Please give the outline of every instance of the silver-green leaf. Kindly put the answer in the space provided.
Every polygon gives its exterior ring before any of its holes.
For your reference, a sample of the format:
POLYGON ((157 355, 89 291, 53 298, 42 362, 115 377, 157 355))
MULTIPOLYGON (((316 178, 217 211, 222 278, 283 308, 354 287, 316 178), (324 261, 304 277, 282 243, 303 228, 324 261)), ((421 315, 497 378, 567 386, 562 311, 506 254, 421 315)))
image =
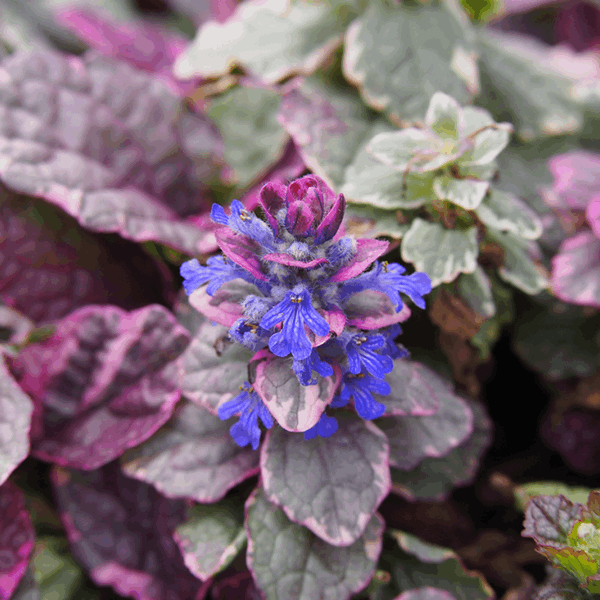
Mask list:
POLYGON ((450 176, 442 176, 434 179, 433 184, 433 189, 437 197, 441 200, 446 200, 467 210, 474 210, 478 208, 486 194, 489 187, 489 182, 466 179, 455 179, 450 176))

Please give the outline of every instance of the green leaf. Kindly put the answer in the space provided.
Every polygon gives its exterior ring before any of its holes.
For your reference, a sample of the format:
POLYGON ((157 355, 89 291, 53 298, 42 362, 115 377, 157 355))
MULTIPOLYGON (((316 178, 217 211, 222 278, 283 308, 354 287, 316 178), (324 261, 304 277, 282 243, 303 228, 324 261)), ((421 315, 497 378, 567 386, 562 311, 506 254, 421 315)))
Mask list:
POLYGON ((489 164, 496 159, 501 152, 508 144, 513 127, 508 123, 501 123, 483 127, 479 133, 469 131, 474 129, 473 122, 467 123, 465 134, 465 138, 469 137, 470 144, 471 148, 461 155, 457 162, 462 166, 484 166, 489 164))
POLYGON ((204 581, 226 568, 239 552, 246 542, 246 534, 243 527, 243 512, 242 507, 237 505, 233 499, 226 499, 216 504, 202 505, 196 504, 188 508, 186 520, 175 529, 174 538, 181 550, 186 566, 195 576, 204 581))
POLYGON ((257 586, 267 600, 314 600, 321 597, 330 600, 348 600, 350 595, 363 589, 368 583, 373 575, 382 546, 383 520, 375 514, 369 522, 363 535, 351 545, 343 547, 332 546, 317 537, 306 528, 290 521, 282 510, 268 501, 261 489, 257 489, 246 503, 246 527, 249 541, 247 563, 254 577, 257 586))
POLYGON ((586 504, 591 489, 583 487, 571 487, 561 482, 545 481, 540 481, 536 482, 532 482, 516 486, 514 491, 516 508, 524 512, 527 504, 534 496, 544 495, 555 496, 560 495, 564 496, 569 500, 574 503, 586 504))
POLYGON ((532 259, 530 249, 536 249, 535 242, 524 240, 508 232, 502 232, 488 227, 487 233, 489 237, 501 245, 505 252, 504 263, 498 272, 501 278, 526 293, 532 295, 537 294, 548 287, 549 283, 547 278, 536 265, 532 259))
MULTIPOLYGON (((405 129, 380 133, 373 137, 366 147, 367 152, 372 155, 379 161, 399 171, 403 171, 408 167, 409 163, 416 164, 413 158, 419 155, 424 157, 430 154, 436 155, 438 151, 437 145, 438 139, 427 130, 410 127, 405 129)), ((454 148, 454 144, 450 143, 449 147, 454 148)))
POLYGON ((403 471, 395 468, 391 468, 392 482, 392 491, 412 501, 419 500, 428 500, 441 501, 447 498, 454 487, 467 485, 473 480, 483 454, 490 444, 492 439, 492 424, 483 407, 480 403, 467 400, 474 417, 474 425, 472 433, 461 445, 451 450, 447 455, 440 458, 426 458, 416 467, 409 471, 403 471))
POLYGON ((483 203, 478 206, 475 211, 479 219, 487 226, 501 231, 506 231, 520 237, 532 240, 539 238, 543 230, 542 223, 533 210, 516 196, 491 187, 490 193, 483 203))
POLYGON ((466 571, 455 553, 450 550, 424 542, 413 536, 403 532, 390 530, 402 550, 395 555, 389 567, 393 582, 396 588, 401 591, 405 591, 428 586, 446 590, 460 600, 490 600, 494 597, 494 593, 485 580, 477 574, 466 571))
POLYGON ((463 118, 463 112, 458 102, 452 97, 440 92, 436 92, 431 99, 425 117, 425 125, 432 130, 441 138, 449 138, 453 140, 458 140, 462 132, 463 118))
POLYGON ((196 77, 216 77, 228 71, 235 65, 244 67, 268 84, 274 83, 294 73, 309 75, 341 44, 343 32, 355 14, 351 3, 346 3, 336 8, 332 2, 290 2, 286 0, 251 0, 238 6, 236 12, 225 22, 208 21, 201 26, 193 42, 176 60, 174 70, 176 77, 187 80, 196 77))
POLYGON ((476 261, 478 253, 477 231, 475 227, 464 230, 446 230, 441 224, 428 222, 416 217, 402 241, 401 252, 403 260, 413 263, 418 271, 423 271, 431 278, 433 288, 442 283, 450 283, 461 273, 471 273, 475 271, 477 265, 476 261))
POLYGON ((488 319, 492 317, 496 314, 496 307, 492 290, 492 285, 490 280, 481 266, 477 265, 474 273, 465 273, 461 274, 457 281, 458 292, 471 308, 481 315, 488 319))
POLYGON ((455 179, 449 176, 442 176, 434 179, 433 188, 436 196, 441 200, 447 200, 467 210, 475 210, 478 208, 486 194, 489 187, 489 182, 466 179, 455 179))
POLYGON ((528 36, 495 31, 485 28, 480 31, 479 40, 481 52, 480 65, 482 84, 484 95, 479 101, 495 114, 504 114, 509 110, 515 123, 518 136, 523 140, 530 141, 536 138, 578 132, 583 126, 582 109, 577 105, 571 93, 574 82, 550 63, 549 58, 550 47, 528 36))
POLYGON ((423 120, 431 97, 439 89, 465 104, 477 90, 478 74, 471 43, 473 35, 466 17, 460 8, 453 2, 421 4, 372 2, 366 12, 352 23, 346 33, 344 48, 343 69, 347 79, 358 86, 365 102, 377 110, 385 110, 395 122, 423 120))
POLYGON ((339 428, 337 432, 329 438, 318 437, 305 441, 304 436, 287 432, 281 428, 276 428, 268 434, 261 456, 261 472, 265 493, 268 499, 282 508, 290 519, 309 528, 313 533, 329 543, 338 546, 346 546, 356 541, 363 533, 375 511, 390 489, 390 479, 388 463, 389 447, 385 435, 374 425, 346 412, 336 414, 339 428))
POLYGON ((231 168, 227 184, 236 184, 242 188, 247 186, 268 170, 269 166, 276 162, 283 154, 288 137, 286 132, 276 119, 281 101, 279 94, 267 89, 240 87, 235 87, 212 101, 208 113, 210 117, 217 125, 224 141, 224 159, 231 168))
POLYGON ((552 380, 556 380, 572 376, 583 377, 590 375, 596 370, 600 362, 600 349, 594 340, 599 328, 598 320, 592 320, 581 317, 554 314, 545 311, 536 315, 526 314, 516 322, 515 347, 517 353, 526 363, 552 380))

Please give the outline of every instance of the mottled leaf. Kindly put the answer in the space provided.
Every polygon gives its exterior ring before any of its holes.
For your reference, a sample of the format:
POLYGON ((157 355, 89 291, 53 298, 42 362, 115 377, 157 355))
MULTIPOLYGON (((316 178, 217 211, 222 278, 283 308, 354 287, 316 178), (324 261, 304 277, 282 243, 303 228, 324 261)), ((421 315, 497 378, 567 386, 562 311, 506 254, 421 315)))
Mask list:
POLYGON ((462 273, 457 282, 458 291, 461 297, 466 301, 469 306, 479 314, 487 318, 493 317, 496 313, 496 309, 490 280, 483 269, 478 264, 474 272, 468 274, 462 273))
POLYGON ((576 304, 600 307, 600 240, 592 232, 582 231, 567 239, 561 244, 559 252, 552 259, 552 271, 551 280, 552 290, 557 297, 564 301, 576 304))
POLYGON ((589 488, 576 486, 572 487, 561 482, 549 481, 538 481, 517 485, 514 490, 515 504, 518 510, 524 512, 527 504, 534 496, 545 495, 555 496, 562 495, 573 503, 586 504, 589 494, 592 490, 589 488))
POLYGON ((269 600, 285 600, 289 598, 300 600, 313 600, 317 598, 326 598, 330 600, 349 600, 352 594, 365 587, 373 575, 382 544, 383 520, 376 514, 371 518, 362 536, 348 547, 334 547, 317 537, 304 527, 290 521, 282 510, 269 502, 259 488, 246 502, 247 517, 246 526, 249 541, 247 561, 258 587, 269 600))
POLYGON ((203 597, 201 582, 188 571, 173 537, 174 529, 185 519, 185 502, 165 499, 151 486, 126 477, 120 471, 117 464, 113 464, 94 471, 82 472, 55 467, 51 474, 56 499, 71 547, 73 556, 88 572, 97 585, 110 586, 119 594, 139 600, 178 600, 182 598, 199 599, 203 597))
POLYGON ((290 433, 278 428, 269 433, 261 454, 261 471, 264 490, 267 498, 281 507, 291 520, 305 526, 321 539, 336 546, 347 546, 354 543, 363 533, 380 503, 389 491, 388 445, 384 435, 372 424, 347 413, 335 413, 339 428, 332 437, 307 440, 301 435, 290 433))
POLYGON ((390 465, 406 471, 414 469, 418 465, 426 458, 438 458, 446 456, 449 452, 466 441, 472 433, 474 425, 473 414, 466 401, 454 394, 449 387, 444 390, 441 386, 438 390, 439 407, 435 415, 425 416, 407 416, 385 417, 378 421, 378 425, 388 438, 390 445, 390 465))
POLYGON ((255 380, 253 385, 254 389, 281 427, 288 431, 301 432, 308 430, 317 423, 326 406, 330 403, 341 379, 341 373, 338 367, 334 365, 334 375, 329 377, 322 377, 318 375, 316 384, 307 386, 301 385, 292 368, 291 357, 285 358, 275 357, 259 363, 257 367, 255 380))
POLYGON ((536 496, 530 500, 526 508, 523 536, 533 538, 537 544, 558 548, 566 542, 568 534, 576 521, 581 518, 582 506, 573 503, 563 496, 536 496))
POLYGON ((343 67, 346 78, 359 87, 364 100, 376 110, 386 110, 395 121, 410 121, 424 118, 431 95, 439 89, 462 103, 466 103, 477 90, 478 74, 472 47, 473 36, 468 20, 457 4, 389 4, 374 1, 365 13, 353 22, 346 32, 343 67))
POLYGON ((33 409, 33 403, 29 397, 16 382, 7 367, 4 357, 0 351, 0 485, 4 483, 13 470, 28 456, 30 447, 29 440, 29 434, 33 409))
POLYGON ((434 587, 445 590, 457 598, 464 600, 490 600, 495 597, 494 592, 487 583, 478 573, 467 571, 461 563, 456 554, 450 550, 426 543, 407 533, 391 530, 391 533, 403 551, 399 559, 395 559, 390 570, 394 587, 401 591, 406 591, 428 586, 434 587))
POLYGON ((421 363, 401 358, 394 360, 394 369, 384 377, 391 389, 391 393, 386 396, 374 395, 375 398, 386 406, 386 416, 424 416, 436 414, 441 400, 451 393, 452 383, 441 376, 432 369, 421 363))
POLYGON ((371 290, 366 290, 354 294, 343 304, 344 312, 347 317, 347 324, 361 329, 370 330, 377 329, 405 321, 409 318, 411 313, 407 304, 404 304, 401 310, 397 313, 394 305, 390 300, 387 295, 382 292, 371 290))
POLYGON ((212 100, 208 114, 217 125, 223 137, 224 143, 224 158, 230 167, 227 183, 234 183, 241 187, 245 187, 261 175, 265 174, 268 167, 282 157, 288 136, 276 118, 281 101, 280 94, 267 89, 243 87, 239 86, 212 100))
POLYGON ((442 200, 446 200, 467 210, 477 210, 488 190, 489 186, 489 182, 466 179, 457 179, 447 176, 442 176, 435 179, 433 183, 433 189, 438 199, 442 200))
POLYGON ((82 469, 94 469, 116 458, 127 449, 138 444, 149 437, 168 420, 180 395, 181 361, 176 359, 184 350, 190 340, 186 331, 165 308, 156 304, 128 313, 116 307, 107 305, 83 307, 57 323, 55 333, 43 342, 27 346, 19 355, 16 365, 22 388, 33 397, 41 412, 39 427, 32 440, 32 453, 41 459, 82 469))
POLYGON ((0 566, 0 600, 9 600, 27 570, 30 555, 33 549, 35 538, 35 532, 21 492, 12 482, 4 482, 0 488, 0 555, 2 559, 0 566))
POLYGON ((258 471, 258 455, 249 448, 240 448, 229 435, 230 421, 224 422, 206 410, 186 401, 178 406, 172 419, 147 441, 126 452, 121 458, 122 470, 128 475, 152 485, 168 498, 189 498, 202 503, 212 503, 223 497, 229 489, 258 471))
POLYGON ((536 315, 525 314, 516 324, 515 349, 519 356, 528 364, 552 380, 556 380, 572 376, 581 377, 592 374, 596 369, 600 360, 600 349, 593 336, 598 330, 598 323, 582 317, 555 315, 548 312, 544 312, 536 315))
POLYGON ((232 500, 223 501, 216 504, 206 505, 194 505, 188 508, 185 521, 176 528, 174 538, 182 553, 186 566, 195 576, 204 581, 226 568, 242 548, 246 541, 246 534, 243 527, 243 509, 232 500))
POLYGON ((18 192, 43 198, 75 217, 85 228, 103 232, 114 232, 134 241, 157 241, 190 254, 201 253, 212 244, 211 235, 178 218, 200 212, 206 207, 201 182, 214 170, 209 166, 220 157, 218 135, 206 117, 183 110, 180 98, 155 76, 110 58, 88 53, 81 58, 49 52, 32 54, 15 53, 2 63, 2 110, 5 115, 0 133, 0 178, 10 188, 18 192))
POLYGON ((248 378, 247 366, 252 352, 239 344, 233 343, 228 340, 228 328, 203 321, 183 356, 184 368, 184 374, 182 384, 182 393, 191 400, 216 414, 219 405, 231 399, 239 393, 239 388, 248 378))
POLYGON ((467 401, 474 417, 473 430, 466 440, 443 457, 439 458, 426 458, 416 467, 409 471, 402 471, 395 468, 391 468, 392 484, 392 491, 411 501, 419 500, 438 501, 446 499, 454 487, 462 486, 470 484, 475 476, 482 457, 492 440, 492 424, 482 405, 473 401, 467 401))
POLYGON ((444 590, 433 587, 421 587, 403 593, 397 596, 395 600, 455 600, 455 596, 444 590))
POLYGON ((557 68, 551 61, 550 47, 532 37, 519 34, 494 31, 487 28, 479 34, 481 54, 479 66, 481 71, 483 87, 485 94, 482 101, 488 109, 498 113, 510 111, 519 137, 526 140, 553 135, 572 133, 579 131, 583 125, 582 109, 576 104, 571 92, 575 81, 557 68))
POLYGON ((532 240, 539 238, 542 232, 542 223, 535 213, 522 201, 512 194, 492 188, 487 198, 475 210, 478 217, 485 225, 498 230, 510 232, 517 236, 532 240))
POLYGON ((236 12, 224 23, 210 21, 201 26, 194 40, 185 52, 177 58, 174 69, 176 77, 186 80, 195 76, 215 77, 227 72, 235 65, 244 67, 267 83, 274 83, 294 73, 311 74, 340 43, 344 29, 353 16, 352 11, 338 12, 328 3, 290 3, 286 0, 251 0, 238 6, 236 12))
POLYGON ((532 295, 537 294, 548 287, 549 283, 548 279, 541 269, 536 264, 534 260, 539 253, 539 249, 535 242, 518 237, 509 232, 502 232, 488 227, 487 233, 491 239, 501 245, 504 250, 504 261, 498 272, 501 278, 526 293, 532 295))
POLYGON ((382 236, 387 236, 395 240, 401 239, 409 228, 409 225, 399 223, 394 213, 390 211, 375 208, 365 205, 361 206, 357 205, 351 205, 346 208, 344 224, 346 234, 351 235, 357 238, 368 238, 382 236))
POLYGON ((478 253, 477 232, 476 228, 472 227, 466 230, 447 230, 440 224, 427 222, 420 218, 416 218, 402 240, 401 252, 403 260, 414 264, 417 271, 423 271, 429 276, 433 287, 443 283, 450 283, 461 273, 471 273, 475 270, 477 265, 476 261, 478 253))

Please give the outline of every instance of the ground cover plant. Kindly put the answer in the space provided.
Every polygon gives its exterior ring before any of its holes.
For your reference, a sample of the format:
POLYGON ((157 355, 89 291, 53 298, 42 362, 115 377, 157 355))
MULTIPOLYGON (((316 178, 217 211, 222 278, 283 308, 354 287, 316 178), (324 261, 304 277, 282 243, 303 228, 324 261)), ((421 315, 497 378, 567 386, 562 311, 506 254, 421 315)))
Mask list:
POLYGON ((600 595, 600 88, 600 3, 571 0, 150 0, 0 2, 0 600, 351 600, 583 600, 600 595))

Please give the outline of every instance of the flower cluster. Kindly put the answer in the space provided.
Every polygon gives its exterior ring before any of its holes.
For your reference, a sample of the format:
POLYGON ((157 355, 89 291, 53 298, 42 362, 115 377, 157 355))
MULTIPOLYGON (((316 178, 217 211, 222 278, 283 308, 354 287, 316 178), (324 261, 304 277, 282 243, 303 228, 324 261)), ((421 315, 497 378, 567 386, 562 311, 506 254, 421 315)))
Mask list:
MULTIPOLYGON (((373 396, 390 394, 390 389, 383 377, 393 369, 393 359, 407 354, 393 342, 401 331, 398 323, 409 316, 399 294, 406 294, 419 307, 424 308, 423 295, 431 291, 431 281, 425 273, 406 274, 400 265, 377 261, 387 250, 388 242, 371 239, 354 239, 341 233, 346 201, 342 195, 336 195, 319 177, 308 175, 285 185, 268 182, 261 190, 259 199, 267 222, 246 210, 239 201, 232 202, 229 216, 220 205, 213 205, 211 218, 224 227, 217 230, 216 237, 224 256, 210 258, 204 267, 194 258, 181 266, 185 289, 194 306, 212 320, 228 325, 230 339, 256 352, 253 361, 272 361, 284 358, 286 367, 302 386, 314 386, 328 377, 335 382, 334 395, 324 403, 333 408, 344 406, 352 399, 357 412, 364 420, 381 417, 386 408, 373 396)), ((267 428, 272 427, 274 415, 258 382, 247 382, 237 396, 219 407, 219 415, 223 420, 240 413, 240 421, 231 427, 231 435, 240 446, 251 444, 256 450, 260 439, 258 417, 267 428)), ((328 437, 338 429, 336 419, 322 411, 304 431, 305 438, 328 437)))

